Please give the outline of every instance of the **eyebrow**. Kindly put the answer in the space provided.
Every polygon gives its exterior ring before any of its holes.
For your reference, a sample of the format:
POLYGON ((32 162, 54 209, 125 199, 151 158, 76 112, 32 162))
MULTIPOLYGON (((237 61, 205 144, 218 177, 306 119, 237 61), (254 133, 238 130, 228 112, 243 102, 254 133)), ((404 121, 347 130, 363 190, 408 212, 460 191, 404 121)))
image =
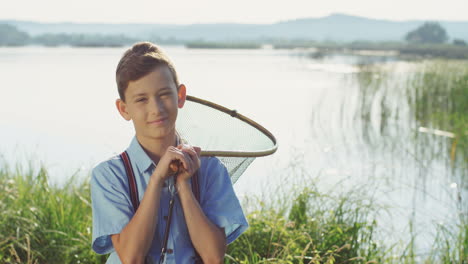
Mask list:
POLYGON ((140 96, 144 96, 147 94, 145 93, 140 93, 135 95, 131 98, 133 99, 136 98, 140 96))
POLYGON ((160 92, 171 91, 171 88, 169 87, 165 87, 163 88, 162 88, 158 91, 160 92))
MULTIPOLYGON (((171 91, 171 88, 169 87, 163 87, 165 88, 161 88, 158 92, 159 93, 169 91, 171 91)), ((132 99, 134 99, 140 96, 145 96, 148 94, 144 92, 143 93, 139 93, 134 95, 133 97, 132 95, 132 99)))

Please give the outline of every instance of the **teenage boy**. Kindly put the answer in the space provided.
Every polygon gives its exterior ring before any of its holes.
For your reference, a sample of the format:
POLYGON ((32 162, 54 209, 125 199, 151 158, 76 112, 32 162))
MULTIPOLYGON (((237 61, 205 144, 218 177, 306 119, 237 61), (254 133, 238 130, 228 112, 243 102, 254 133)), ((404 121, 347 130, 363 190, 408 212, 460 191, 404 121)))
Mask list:
POLYGON ((106 263, 159 263, 162 254, 166 263, 223 263, 226 247, 247 229, 248 225, 239 202, 234 192, 227 170, 217 158, 199 158, 200 148, 182 144, 175 127, 178 109, 183 107, 186 99, 186 86, 179 83, 174 66, 157 45, 147 42, 136 44, 125 52, 117 67, 116 78, 120 98, 116 100, 116 106, 121 116, 128 121, 132 120, 135 130, 135 135, 126 151, 131 169, 134 174, 139 205, 136 211, 132 202, 130 181, 125 166, 123 156, 117 155, 97 165, 92 172, 91 189, 93 216, 93 230, 92 249, 99 254, 111 253, 106 263), (199 196, 198 201, 192 190, 192 178, 197 177, 199 196), (173 196, 174 202, 172 213, 169 217, 169 203, 173 196), (171 224, 166 241, 164 235, 167 224, 171 224), (160 253, 166 243, 164 254, 160 253), (175 163, 179 164, 178 168, 173 168, 175 163), (178 171, 174 178, 174 169, 178 171))

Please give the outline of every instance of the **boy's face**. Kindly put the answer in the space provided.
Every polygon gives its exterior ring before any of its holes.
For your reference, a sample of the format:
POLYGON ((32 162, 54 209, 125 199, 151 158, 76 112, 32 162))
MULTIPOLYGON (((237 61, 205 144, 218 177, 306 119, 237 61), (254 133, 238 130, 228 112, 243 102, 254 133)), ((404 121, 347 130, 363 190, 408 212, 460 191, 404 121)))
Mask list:
POLYGON ((186 95, 186 88, 181 84, 178 91, 170 71, 167 66, 159 66, 153 71, 138 80, 129 82, 128 86, 125 92, 125 102, 117 98, 116 104, 120 113, 127 121, 131 120, 133 121, 136 133, 139 138, 156 139, 170 139, 175 132, 175 125, 178 109, 183 107, 186 95))

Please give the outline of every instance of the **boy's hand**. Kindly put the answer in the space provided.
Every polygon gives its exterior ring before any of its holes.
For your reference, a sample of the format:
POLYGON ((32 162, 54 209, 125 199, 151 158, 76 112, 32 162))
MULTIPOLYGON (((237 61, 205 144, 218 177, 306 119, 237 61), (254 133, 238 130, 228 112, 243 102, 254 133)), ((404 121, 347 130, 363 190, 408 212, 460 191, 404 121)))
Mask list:
POLYGON ((176 147, 171 146, 167 149, 165 154, 161 158, 153 174, 157 175, 157 177, 161 177, 162 181, 168 178, 176 173, 178 168, 178 177, 177 181, 189 179, 193 174, 200 166, 200 161, 199 157, 201 149, 197 147, 193 147, 188 145, 180 145, 176 147))
POLYGON ((185 157, 188 162, 180 164, 182 163, 179 162, 179 172, 177 180, 178 183, 184 181, 186 181, 191 178, 194 173, 199 169, 201 164, 200 159, 200 155, 201 149, 198 147, 194 147, 190 145, 182 144, 178 146, 177 145, 177 149, 181 150, 185 157), (189 166, 184 166, 184 164, 186 164, 189 166))

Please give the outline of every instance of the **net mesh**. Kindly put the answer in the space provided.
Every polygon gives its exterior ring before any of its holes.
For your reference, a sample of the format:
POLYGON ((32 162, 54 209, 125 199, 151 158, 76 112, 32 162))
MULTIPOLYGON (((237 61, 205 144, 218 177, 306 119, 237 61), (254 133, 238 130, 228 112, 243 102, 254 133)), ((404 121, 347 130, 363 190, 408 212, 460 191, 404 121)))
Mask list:
POLYGON ((178 132, 183 139, 192 145, 200 147, 202 150, 201 156, 217 156, 227 169, 231 178, 232 183, 235 183, 256 157, 265 156, 276 152, 276 141, 272 134, 256 123, 233 110, 228 109, 213 103, 194 97, 188 96, 185 104, 183 108, 179 110, 176 126, 178 132))

